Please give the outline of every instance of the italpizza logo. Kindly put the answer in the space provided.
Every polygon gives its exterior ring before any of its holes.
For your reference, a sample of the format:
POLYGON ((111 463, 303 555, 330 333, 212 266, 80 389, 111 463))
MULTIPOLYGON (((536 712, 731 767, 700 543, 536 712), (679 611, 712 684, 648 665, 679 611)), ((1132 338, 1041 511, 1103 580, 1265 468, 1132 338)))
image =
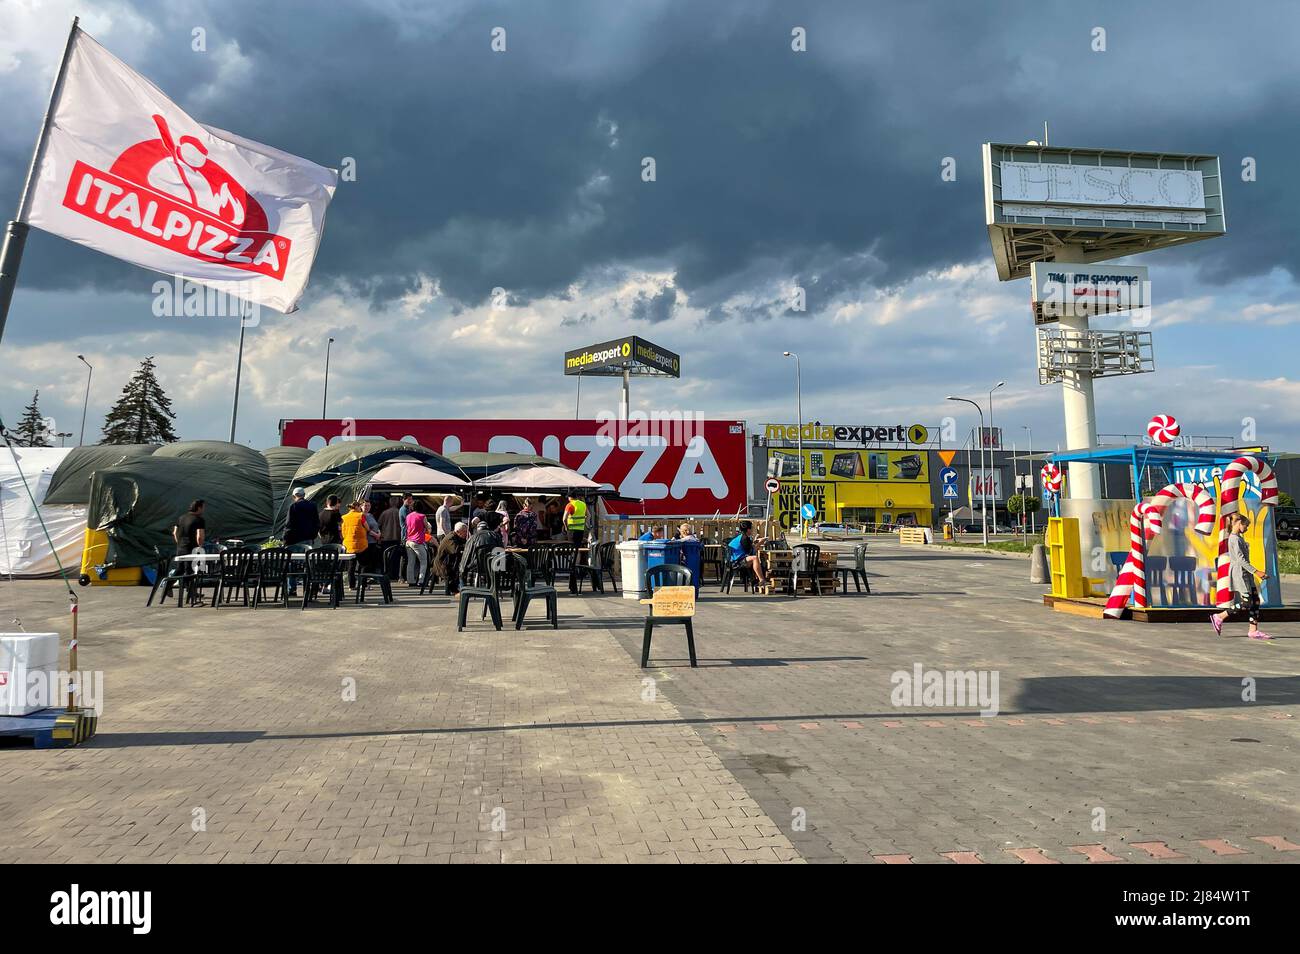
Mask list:
POLYGON ((127 148, 106 172, 76 161, 62 201, 66 208, 155 245, 189 257, 283 280, 292 240, 269 231, 268 217, 258 202, 227 171, 211 159, 202 143, 191 135, 174 139, 164 117, 152 115, 160 136, 127 148))

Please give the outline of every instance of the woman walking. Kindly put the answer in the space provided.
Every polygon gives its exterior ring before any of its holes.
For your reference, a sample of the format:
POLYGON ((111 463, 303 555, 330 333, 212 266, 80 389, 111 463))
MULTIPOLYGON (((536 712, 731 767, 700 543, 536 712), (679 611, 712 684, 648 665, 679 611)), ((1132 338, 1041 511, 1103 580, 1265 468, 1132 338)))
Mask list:
POLYGON ((1257 628, 1260 602, 1256 579, 1262 582, 1266 579, 1266 574, 1251 564, 1249 557, 1249 547, 1243 535, 1250 525, 1250 519, 1241 512, 1229 517, 1228 553, 1230 562, 1229 584, 1233 597, 1232 602, 1225 611, 1211 615, 1210 621, 1217 635, 1222 635, 1222 627, 1230 614, 1244 611, 1247 615, 1249 628, 1248 638, 1266 640, 1273 637, 1257 628))

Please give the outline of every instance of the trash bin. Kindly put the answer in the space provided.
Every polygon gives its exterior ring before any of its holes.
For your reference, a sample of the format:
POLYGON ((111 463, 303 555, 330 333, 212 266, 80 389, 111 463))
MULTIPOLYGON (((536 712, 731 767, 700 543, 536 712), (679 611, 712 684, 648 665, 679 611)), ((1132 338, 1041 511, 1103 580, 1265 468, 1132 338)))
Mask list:
POLYGON ((674 540, 651 540, 643 543, 646 556, 642 574, 644 578, 644 570, 660 565, 669 564, 681 564, 681 542, 674 540))
POLYGON ((616 548, 620 553, 621 587, 624 598, 637 599, 642 598, 646 565, 645 544, 637 539, 617 543, 616 548))
POLYGON ((698 598, 702 576, 702 544, 697 540, 680 540, 679 544, 680 548, 680 563, 691 571, 693 583, 698 598))

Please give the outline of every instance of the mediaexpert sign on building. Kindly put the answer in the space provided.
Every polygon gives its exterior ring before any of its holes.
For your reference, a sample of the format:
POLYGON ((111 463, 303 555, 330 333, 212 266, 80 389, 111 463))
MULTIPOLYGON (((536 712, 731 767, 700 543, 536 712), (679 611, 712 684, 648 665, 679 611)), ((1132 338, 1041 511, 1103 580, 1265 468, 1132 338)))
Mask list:
POLYGON ((743 421, 679 420, 666 424, 650 421, 611 440, 609 420, 508 419, 500 420, 342 419, 285 420, 281 424, 281 444, 316 448, 338 440, 377 438, 413 441, 445 455, 466 451, 533 453, 556 460, 598 482, 611 485, 622 495, 645 503, 607 501, 610 512, 637 516, 734 514, 746 508, 748 493, 745 428, 743 421))
POLYGON ((764 424, 764 437, 770 443, 793 443, 799 441, 825 443, 851 443, 865 445, 873 443, 924 444, 929 441, 929 429, 920 423, 906 426, 900 424, 886 425, 863 424, 855 425, 839 425, 810 422, 799 426, 795 424, 764 424))

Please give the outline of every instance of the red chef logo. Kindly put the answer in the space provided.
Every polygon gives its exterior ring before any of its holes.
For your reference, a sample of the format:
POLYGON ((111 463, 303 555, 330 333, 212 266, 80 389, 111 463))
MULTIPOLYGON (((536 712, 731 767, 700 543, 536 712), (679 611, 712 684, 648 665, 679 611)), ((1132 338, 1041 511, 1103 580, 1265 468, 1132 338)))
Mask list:
POLYGON ((174 138, 164 117, 152 115, 160 136, 127 148, 106 172, 76 161, 63 200, 63 206, 108 226, 188 257, 282 280, 292 241, 270 231, 267 215, 255 198, 209 156, 206 147, 191 135, 174 138))

